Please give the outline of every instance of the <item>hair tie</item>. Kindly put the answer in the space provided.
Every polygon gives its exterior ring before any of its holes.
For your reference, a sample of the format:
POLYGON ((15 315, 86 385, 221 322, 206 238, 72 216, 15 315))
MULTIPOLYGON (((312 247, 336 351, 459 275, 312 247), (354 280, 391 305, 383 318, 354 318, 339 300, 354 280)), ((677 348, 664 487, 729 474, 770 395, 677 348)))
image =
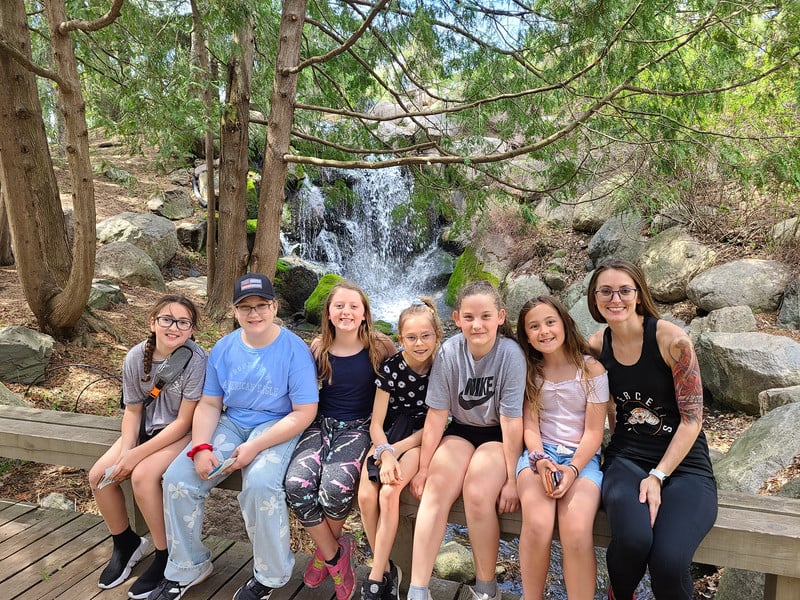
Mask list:
POLYGON ((415 299, 411 301, 411 306, 427 306, 425 302, 424 302, 418 298, 415 299))

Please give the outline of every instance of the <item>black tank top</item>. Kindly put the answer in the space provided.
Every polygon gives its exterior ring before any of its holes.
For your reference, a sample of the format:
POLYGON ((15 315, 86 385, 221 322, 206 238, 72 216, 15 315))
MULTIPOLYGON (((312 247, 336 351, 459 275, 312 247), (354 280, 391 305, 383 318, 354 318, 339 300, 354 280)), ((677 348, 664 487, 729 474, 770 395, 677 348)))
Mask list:
MULTIPOLYGON (((644 317, 644 336, 641 356, 635 364, 628 366, 620 364, 613 355, 611 329, 606 327, 600 360, 608 372, 609 386, 617 411, 615 430, 609 445, 604 454, 605 464, 610 464, 616 456, 622 456, 637 462, 646 470, 655 467, 664 454, 680 422, 680 415, 676 399, 672 372, 661 356, 656 339, 657 319, 650 317, 644 317)), ((714 477, 706 439, 702 430, 689 452, 674 472, 690 472, 714 477)))

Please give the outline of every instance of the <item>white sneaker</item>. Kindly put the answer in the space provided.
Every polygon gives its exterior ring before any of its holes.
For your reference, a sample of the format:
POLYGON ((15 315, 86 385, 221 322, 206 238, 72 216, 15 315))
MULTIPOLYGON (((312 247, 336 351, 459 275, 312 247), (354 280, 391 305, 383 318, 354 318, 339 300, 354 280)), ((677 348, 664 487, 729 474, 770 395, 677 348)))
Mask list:
POLYGON ((478 594, 472 586, 468 586, 469 592, 470 590, 472 600, 498 600, 498 595, 490 596, 486 593, 478 594))

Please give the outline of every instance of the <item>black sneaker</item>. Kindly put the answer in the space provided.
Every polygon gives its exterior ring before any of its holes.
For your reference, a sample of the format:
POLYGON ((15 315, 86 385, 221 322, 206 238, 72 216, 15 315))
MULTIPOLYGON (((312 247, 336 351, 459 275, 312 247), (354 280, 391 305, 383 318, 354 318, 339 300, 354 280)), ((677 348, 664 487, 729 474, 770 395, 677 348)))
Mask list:
POLYGON ((384 579, 380 582, 368 579, 362 584, 361 593, 361 600, 381 600, 386 597, 387 580, 385 576, 384 579))
POLYGON ((115 547, 108 565, 104 569, 100 576, 98 586, 103 589, 109 589, 117 586, 124 582, 129 576, 134 566, 139 562, 146 552, 150 542, 145 538, 139 538, 139 545, 131 550, 127 553, 115 547))
POLYGON ((268 600, 273 592, 273 588, 268 587, 262 584, 252 577, 248 582, 237 590, 233 597, 233 600, 268 600))
POLYGON ((164 579, 164 572, 163 563, 159 563, 154 559, 149 566, 130 587, 128 593, 129 598, 137 600, 144 600, 155 590, 164 579))
POLYGON ((153 590, 147 598, 147 600, 178 600, 183 597, 190 588, 206 580, 213 572, 213 563, 208 562, 203 570, 196 579, 187 583, 180 583, 172 580, 162 579, 157 588, 153 590))
POLYGON ((382 600, 400 600, 400 585, 402 578, 402 572, 393 561, 389 560, 390 571, 384 574, 384 588, 382 596, 382 600))

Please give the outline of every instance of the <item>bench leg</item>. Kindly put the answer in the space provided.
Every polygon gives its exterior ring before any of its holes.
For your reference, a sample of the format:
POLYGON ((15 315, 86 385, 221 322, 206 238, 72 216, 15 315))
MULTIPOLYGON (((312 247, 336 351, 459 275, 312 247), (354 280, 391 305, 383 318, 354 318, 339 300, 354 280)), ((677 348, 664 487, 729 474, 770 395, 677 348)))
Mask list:
POLYGON ((764 600, 800 600, 800 578, 794 578, 770 574, 766 574, 765 579, 764 600))

